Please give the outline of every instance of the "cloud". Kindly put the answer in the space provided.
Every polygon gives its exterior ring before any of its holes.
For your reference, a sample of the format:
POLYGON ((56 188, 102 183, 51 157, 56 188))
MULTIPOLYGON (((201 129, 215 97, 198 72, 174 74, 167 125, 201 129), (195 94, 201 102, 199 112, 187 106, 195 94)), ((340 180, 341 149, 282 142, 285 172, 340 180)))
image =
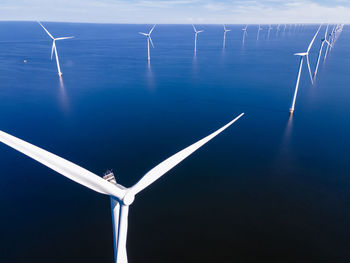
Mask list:
POLYGON ((285 0, 196 0, 78 0, 2 0, 0 4, 0 20, 34 20, 38 19, 50 21, 89 22, 130 23, 200 23, 255 23, 308 23, 333 22, 350 22, 350 0, 301 0, 285 0))

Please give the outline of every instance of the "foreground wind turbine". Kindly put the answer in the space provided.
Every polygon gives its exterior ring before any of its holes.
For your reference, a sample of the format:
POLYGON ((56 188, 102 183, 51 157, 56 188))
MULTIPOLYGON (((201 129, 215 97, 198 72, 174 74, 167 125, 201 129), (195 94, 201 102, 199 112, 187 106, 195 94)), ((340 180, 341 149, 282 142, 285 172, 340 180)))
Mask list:
POLYGON ((226 26, 224 25, 223 24, 224 30, 223 44, 223 48, 225 48, 226 38, 226 33, 232 30, 226 29, 226 26))
POLYGON ((111 199, 112 216, 113 222, 114 237, 115 259, 115 263, 127 263, 127 254, 126 245, 127 239, 128 217, 129 206, 132 204, 136 195, 153 183, 198 149, 223 131, 245 114, 243 113, 227 124, 209 135, 168 158, 146 173, 136 184, 129 188, 127 188, 117 183, 112 172, 107 173, 103 178, 75 164, 49 152, 4 132, 0 130, 0 142, 1 142, 26 155, 70 179, 90 189, 103 194, 109 195, 111 199))
POLYGON ((295 90, 292 102, 292 105, 290 109, 290 114, 292 115, 294 111, 295 107, 295 103, 298 90, 299 86, 300 79, 303 62, 304 57, 306 57, 308 67, 311 80, 312 84, 313 83, 309 61, 308 57, 309 53, 310 50, 317 35, 321 27, 321 24, 314 36, 308 47, 307 51, 302 53, 297 53, 293 54, 301 57, 300 61, 299 68, 295 90))
POLYGON ((148 34, 146 33, 140 32, 138 33, 147 37, 147 43, 148 57, 148 61, 150 61, 150 42, 152 46, 154 49, 154 45, 151 37, 151 34, 154 29, 156 25, 154 25, 151 29, 148 34))
POLYGON ((242 43, 244 46, 245 38, 246 34, 247 36, 247 29, 248 25, 246 25, 242 30, 243 32, 243 36, 242 43))
POLYGON ((59 78, 60 76, 61 78, 62 74, 60 67, 58 56, 56 45, 56 41, 59 40, 70 39, 75 37, 71 36, 72 37, 66 37, 54 38, 42 24, 38 21, 38 22, 45 31, 53 41, 52 46, 51 55, 51 59, 52 61, 53 53, 54 51, 55 53, 56 60, 58 72, 59 78))
POLYGON ((320 60, 321 56, 324 43, 325 43, 329 46, 332 47, 332 46, 327 39, 328 27, 330 25, 327 25, 325 32, 324 38, 321 39, 321 43, 319 52, 317 61, 315 70, 314 75, 314 79, 315 81, 318 70, 320 60))
POLYGON ((197 40, 197 35, 205 30, 201 30, 197 31, 194 25, 192 24, 195 34, 195 42, 194 51, 196 55, 197 40))

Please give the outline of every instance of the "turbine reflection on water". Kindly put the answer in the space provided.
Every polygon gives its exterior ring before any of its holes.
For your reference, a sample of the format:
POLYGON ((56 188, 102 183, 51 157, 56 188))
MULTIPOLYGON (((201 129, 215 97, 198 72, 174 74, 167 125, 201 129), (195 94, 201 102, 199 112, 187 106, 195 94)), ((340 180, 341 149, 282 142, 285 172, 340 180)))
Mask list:
POLYGON ((62 108, 65 112, 68 112, 69 110, 69 104, 66 91, 63 80, 62 78, 59 78, 59 98, 60 104, 62 108))

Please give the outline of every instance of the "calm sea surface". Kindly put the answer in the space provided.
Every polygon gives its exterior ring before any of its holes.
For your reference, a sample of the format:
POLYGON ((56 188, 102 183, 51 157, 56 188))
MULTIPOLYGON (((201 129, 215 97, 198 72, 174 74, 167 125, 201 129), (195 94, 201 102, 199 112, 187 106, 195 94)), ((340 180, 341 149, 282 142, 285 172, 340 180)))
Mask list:
MULTIPOLYGON (((294 117, 289 119, 289 108, 294 90, 299 60, 293 53, 305 51, 318 25, 294 28, 276 33, 276 25, 267 39, 267 25, 256 40, 257 26, 248 26, 248 34, 243 47, 241 26, 228 26, 226 49, 222 50, 223 26, 198 25, 204 32, 198 36, 197 57, 193 53, 194 35, 191 25, 158 25, 152 33, 155 48, 151 50, 151 64, 146 61, 146 38, 137 32, 148 32, 152 25, 128 25, 43 23, 55 37, 75 35, 75 39, 56 42, 64 78, 59 82, 55 61, 50 61, 51 41, 39 25, 33 22, 0 22, 0 129, 52 152, 100 175, 112 168, 120 184, 131 186, 150 169, 166 158, 225 124, 242 112, 246 113, 243 118, 140 194, 130 209, 129 221, 128 252, 130 262, 350 262, 350 52, 350 33, 347 25, 325 63, 321 63, 316 84, 312 86, 304 65, 294 117)), ((0 262, 113 262, 113 240, 109 197, 94 192, 71 181, 4 145, 0 145, 0 262)), ((311 66, 314 71, 318 49, 326 26, 323 26, 310 54, 311 66)))

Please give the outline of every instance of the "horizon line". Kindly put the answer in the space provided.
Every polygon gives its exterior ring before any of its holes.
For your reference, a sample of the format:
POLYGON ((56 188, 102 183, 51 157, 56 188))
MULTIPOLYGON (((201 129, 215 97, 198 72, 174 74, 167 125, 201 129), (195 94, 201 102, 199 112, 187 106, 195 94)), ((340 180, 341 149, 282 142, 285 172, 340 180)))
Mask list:
POLYGON ((0 18, 0 22, 32 22, 37 23, 38 21, 48 23, 73 23, 80 24, 78 23, 85 24, 111 24, 132 25, 148 25, 152 24, 163 25, 190 25, 194 24, 201 25, 260 25, 276 25, 280 24, 284 25, 309 25, 330 24, 342 24, 346 25, 350 24, 350 23, 338 22, 297 22, 299 23, 291 22, 268 22, 260 23, 256 22, 246 23, 158 23, 146 22, 142 23, 124 22, 98 22, 76 21, 65 21, 43 20, 1 20, 0 18))

